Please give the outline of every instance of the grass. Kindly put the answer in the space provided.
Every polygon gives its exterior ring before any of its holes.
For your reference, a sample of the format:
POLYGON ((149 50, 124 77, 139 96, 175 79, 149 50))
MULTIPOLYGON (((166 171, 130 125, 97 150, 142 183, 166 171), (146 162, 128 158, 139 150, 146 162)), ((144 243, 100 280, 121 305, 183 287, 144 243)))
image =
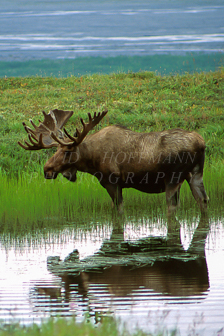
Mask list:
POLYGON ((90 75, 96 73, 103 74, 107 74, 123 72, 156 71, 161 75, 178 74, 176 73, 183 74, 187 72, 191 73, 205 71, 216 71, 220 67, 224 65, 224 60, 223 53, 214 53, 210 54, 196 53, 191 53, 184 55, 163 55, 141 56, 128 56, 106 57, 81 57, 73 59, 55 60, 48 60, 14 61, 0 61, 0 77, 39 76, 53 76, 58 77, 77 76, 90 75))
POLYGON ((18 229, 23 232, 34 231, 38 228, 40 229, 47 226, 51 226, 56 227, 59 222, 60 226, 64 222, 72 220, 75 213, 77 222, 82 221, 88 217, 90 212, 94 216, 95 211, 100 211, 101 207, 105 204, 106 194, 98 182, 91 177, 80 176, 79 182, 74 184, 63 178, 53 181, 48 181, 44 180, 43 176, 37 173, 32 174, 24 174, 15 179, 9 179, 5 176, 1 176, 1 190, 0 194, 3 201, 0 207, 0 224, 1 232, 14 232, 18 229), (96 209, 96 202, 99 204, 96 209), (95 191, 93 196, 93 186, 95 191))
MULTIPOLYGON (((55 320, 51 319, 47 322, 43 323, 39 326, 35 324, 27 327, 20 326, 19 324, 6 325, 0 326, 0 336, 23 336, 27 335, 32 336, 77 336, 102 336, 106 335, 117 336, 142 336, 146 335, 144 332, 140 331, 133 333, 129 333, 126 329, 120 330, 121 329, 118 325, 113 319, 109 318, 105 318, 103 322, 95 325, 89 322, 78 323, 73 319, 61 319, 63 318, 55 320)), ((146 334, 149 336, 151 334, 146 334)))
POLYGON ((21 78, 8 78, 0 79, 1 104, 0 111, 0 166, 1 172, 13 177, 25 172, 31 173, 39 171, 42 164, 55 150, 31 152, 25 151, 17 145, 17 141, 24 139, 26 135, 22 125, 22 121, 27 121, 31 118, 36 122, 42 117, 41 110, 49 111, 54 108, 61 108, 69 110, 74 110, 74 114, 66 128, 72 132, 78 124, 80 128, 80 117, 87 118, 87 112, 102 111, 106 106, 109 112, 97 128, 101 128, 109 124, 121 124, 140 132, 160 131, 167 128, 181 128, 198 131, 204 136, 207 146, 206 152, 207 162, 219 161, 223 163, 224 151, 224 123, 223 104, 224 82, 224 68, 219 71, 207 73, 197 73, 162 77, 151 72, 144 72, 128 74, 98 75, 64 78, 43 78, 39 77, 21 78))
POLYGON ((0 326, 0 336, 23 336, 27 335, 32 336, 95 336, 103 336, 107 335, 114 336, 164 336, 162 335, 170 336, 174 336, 178 335, 178 330, 172 330, 170 331, 164 330, 164 326, 158 326, 163 331, 155 331, 152 335, 151 331, 146 333, 140 329, 130 332, 128 331, 127 327, 119 325, 118 321, 111 317, 96 317, 96 325, 87 320, 81 323, 77 323, 74 318, 70 319, 61 318, 57 319, 51 319, 47 322, 43 322, 40 326, 35 324, 28 326, 22 326, 18 324, 4 325, 0 326))
MULTIPOLYGON (((38 173, 29 174, 25 173, 15 179, 9 178, 5 175, 0 175, 1 183, 1 187, 0 196, 3 201, 0 206, 0 234, 6 234, 10 233, 13 237, 43 230, 55 230, 63 225, 68 225, 68 223, 74 227, 83 223, 98 223, 104 222, 106 217, 108 223, 113 213, 111 207, 111 201, 109 196, 96 179, 88 174, 80 173, 76 183, 71 183, 61 176, 55 180, 45 180, 43 176, 38 173)), ((124 215, 130 217, 134 222, 138 222, 139 219, 145 217, 153 221, 155 217, 166 217, 166 211, 165 194, 151 195, 139 192, 133 189, 124 189, 124 215)), ((209 207, 211 216, 214 218, 220 217, 224 198, 224 183, 223 179, 224 173, 224 167, 217 163, 205 168, 204 179, 207 192, 210 198, 210 202, 209 207)), ((190 191, 189 185, 185 182, 182 188, 180 197, 181 205, 177 216, 187 217, 185 216, 196 217, 199 213, 199 209, 190 191)))
MULTIPOLYGON (((98 75, 80 77, 60 78, 43 78, 39 77, 21 78, 8 78, 0 79, 1 104, 0 111, 0 169, 1 189, 0 193, 1 201, 0 212, 1 232, 17 232, 18 228, 23 232, 46 226, 55 226, 57 221, 63 223, 70 220, 74 214, 77 221, 89 218, 89 214, 98 216, 99 213, 110 212, 111 203, 108 195, 96 180, 86 174, 80 175, 84 182, 72 184, 62 177, 54 181, 46 181, 43 176, 43 164, 54 153, 55 149, 29 152, 18 146, 17 141, 27 137, 21 123, 31 118, 38 124, 38 119, 42 118, 41 110, 47 111, 54 108, 61 108, 75 111, 66 128, 72 132, 76 126, 80 126, 80 117, 86 118, 88 112, 101 111, 107 106, 109 113, 96 128, 100 128, 110 124, 121 124, 140 132, 160 131, 164 129, 180 127, 186 129, 195 130, 204 136, 207 146, 206 151, 205 180, 210 198, 216 189, 219 196, 223 200, 222 190, 223 186, 222 180, 224 157, 224 123, 223 104, 224 82, 224 68, 217 72, 188 74, 162 77, 151 72, 132 73, 128 74, 98 75)), ((135 216, 144 213, 148 216, 150 212, 155 211, 158 215, 158 209, 165 212, 164 195, 147 195, 129 189, 124 196, 126 209, 135 216), (139 205, 136 210, 136 199, 139 205)), ((183 193, 182 202, 192 197, 186 185, 187 191, 183 193)))

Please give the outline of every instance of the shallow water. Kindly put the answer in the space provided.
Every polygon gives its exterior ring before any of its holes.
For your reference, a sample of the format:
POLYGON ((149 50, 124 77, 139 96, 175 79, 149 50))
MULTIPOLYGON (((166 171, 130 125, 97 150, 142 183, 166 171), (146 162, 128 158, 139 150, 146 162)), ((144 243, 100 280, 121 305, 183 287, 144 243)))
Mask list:
POLYGON ((149 331, 160 330, 164 327, 170 329, 177 327, 183 336, 197 331, 200 335, 217 335, 217 331, 224 327, 224 218, 216 219, 206 219, 194 218, 193 223, 181 217, 178 222, 159 219, 149 220, 143 217, 136 222, 135 218, 124 217, 85 224, 85 229, 76 227, 71 223, 55 233, 42 231, 38 234, 17 239, 2 235, 0 254, 1 271, 0 280, 0 319, 5 322, 16 321, 23 323, 39 322, 50 316, 76 316, 80 322, 87 313, 94 320, 100 315, 112 313, 126 323, 132 331, 137 325, 142 329, 149 331))
POLYGON ((0 1, 0 60, 18 60, 72 58, 83 56, 149 55, 156 54, 177 54, 189 52, 223 52, 224 32, 223 18, 224 14, 224 7, 222 2, 218 0, 213 1, 158 1, 139 2, 129 1, 102 1, 68 2, 50 1, 42 2, 38 1, 26 2, 13 0, 15 1, 0 1))

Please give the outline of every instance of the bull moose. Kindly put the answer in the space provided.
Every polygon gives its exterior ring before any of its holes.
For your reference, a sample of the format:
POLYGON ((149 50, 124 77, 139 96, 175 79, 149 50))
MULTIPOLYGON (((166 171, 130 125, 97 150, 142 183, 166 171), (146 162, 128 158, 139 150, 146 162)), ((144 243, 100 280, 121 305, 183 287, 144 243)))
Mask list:
POLYGON ((81 117, 81 122, 83 127, 82 131, 77 130, 72 137, 63 127, 74 112, 55 109, 48 114, 44 113, 44 121, 37 126, 30 120, 34 130, 23 123, 30 142, 25 141, 25 145, 20 142, 17 143, 26 150, 36 150, 57 147, 57 151, 47 162, 44 167, 44 175, 46 179, 55 179, 59 173, 71 181, 75 183, 77 171, 86 172, 96 177, 109 194, 115 207, 122 211, 122 188, 134 188, 145 193, 157 193, 166 192, 166 200, 169 214, 174 213, 178 205, 180 188, 185 179, 188 183, 193 195, 200 207, 202 213, 206 212, 208 199, 203 182, 203 171, 205 155, 205 141, 198 133, 179 129, 170 129, 159 132, 138 133, 121 126, 113 125, 105 127, 92 134, 88 134, 103 118, 108 113, 107 109, 101 113, 88 114, 89 122, 85 123, 81 117))

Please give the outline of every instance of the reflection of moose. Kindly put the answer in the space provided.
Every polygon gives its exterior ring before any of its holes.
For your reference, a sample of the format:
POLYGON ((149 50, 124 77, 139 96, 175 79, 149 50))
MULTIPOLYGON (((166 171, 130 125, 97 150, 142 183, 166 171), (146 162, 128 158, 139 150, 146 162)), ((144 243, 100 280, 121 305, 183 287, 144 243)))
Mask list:
POLYGON ((193 196, 199 204, 202 212, 206 212, 208 199, 203 184, 203 172, 205 149, 204 139, 197 133, 179 129, 168 130, 160 132, 138 133, 119 126, 108 126, 93 134, 87 135, 102 119, 106 115, 107 111, 89 116, 89 122, 85 124, 82 118, 83 131, 76 130, 75 136, 71 136, 66 131, 62 132, 61 129, 74 112, 70 111, 53 110, 48 115, 44 112, 44 121, 37 127, 31 120, 34 130, 23 124, 29 136, 30 143, 26 142, 26 146, 19 142, 20 146, 27 150, 37 150, 45 148, 58 147, 57 151, 44 166, 45 178, 50 179, 56 178, 59 173, 71 181, 75 181, 77 171, 86 172, 96 177, 107 191, 116 206, 121 210, 123 201, 122 194, 122 188, 133 188, 148 193, 157 193, 166 192, 166 199, 169 212, 175 211, 178 204, 179 194, 182 183, 186 180, 190 186, 193 196))
MULTIPOLYGON (((179 239, 172 222, 168 226, 168 238, 156 238, 150 237, 133 242, 126 242, 123 240, 122 233, 117 234, 113 231, 111 239, 105 242, 97 253, 82 260, 79 260, 77 249, 74 251, 62 262, 59 257, 48 257, 48 270, 62 279, 64 296, 66 302, 82 297, 85 301, 91 298, 99 298, 104 307, 106 306, 112 308, 111 302, 117 297, 126 297, 131 295, 132 302, 138 301, 138 291, 141 287, 145 289, 145 294, 144 299, 150 299, 152 293, 159 293, 168 296, 175 296, 176 300, 196 296, 205 295, 209 287, 208 272, 205 255, 205 243, 209 228, 208 221, 202 218, 195 232, 190 245, 186 252, 179 243, 179 239), (102 299, 104 293, 106 299, 102 299)), ((98 299, 91 299, 91 306, 97 305, 98 299)))

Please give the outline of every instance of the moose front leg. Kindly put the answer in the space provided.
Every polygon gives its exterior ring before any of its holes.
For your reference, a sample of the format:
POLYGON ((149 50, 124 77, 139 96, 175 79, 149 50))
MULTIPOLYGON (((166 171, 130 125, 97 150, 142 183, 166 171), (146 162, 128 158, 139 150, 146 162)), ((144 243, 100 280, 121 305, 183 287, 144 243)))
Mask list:
POLYGON ((107 191, 111 198, 113 202, 113 207, 115 207, 121 214, 123 211, 123 204, 122 189, 119 185, 115 184, 109 184, 111 183, 106 184, 102 184, 101 182, 102 185, 107 191))
POLYGON ((170 216, 174 214, 179 205, 179 197, 181 185, 183 183, 177 184, 168 183, 166 186, 166 200, 167 206, 168 216, 170 216))
POLYGON ((192 172, 188 176, 187 181, 189 185, 193 195, 198 204, 199 204, 201 211, 202 214, 206 214, 207 212, 207 206, 209 201, 209 197, 207 195, 204 186, 202 173, 199 169, 197 165, 192 172))

